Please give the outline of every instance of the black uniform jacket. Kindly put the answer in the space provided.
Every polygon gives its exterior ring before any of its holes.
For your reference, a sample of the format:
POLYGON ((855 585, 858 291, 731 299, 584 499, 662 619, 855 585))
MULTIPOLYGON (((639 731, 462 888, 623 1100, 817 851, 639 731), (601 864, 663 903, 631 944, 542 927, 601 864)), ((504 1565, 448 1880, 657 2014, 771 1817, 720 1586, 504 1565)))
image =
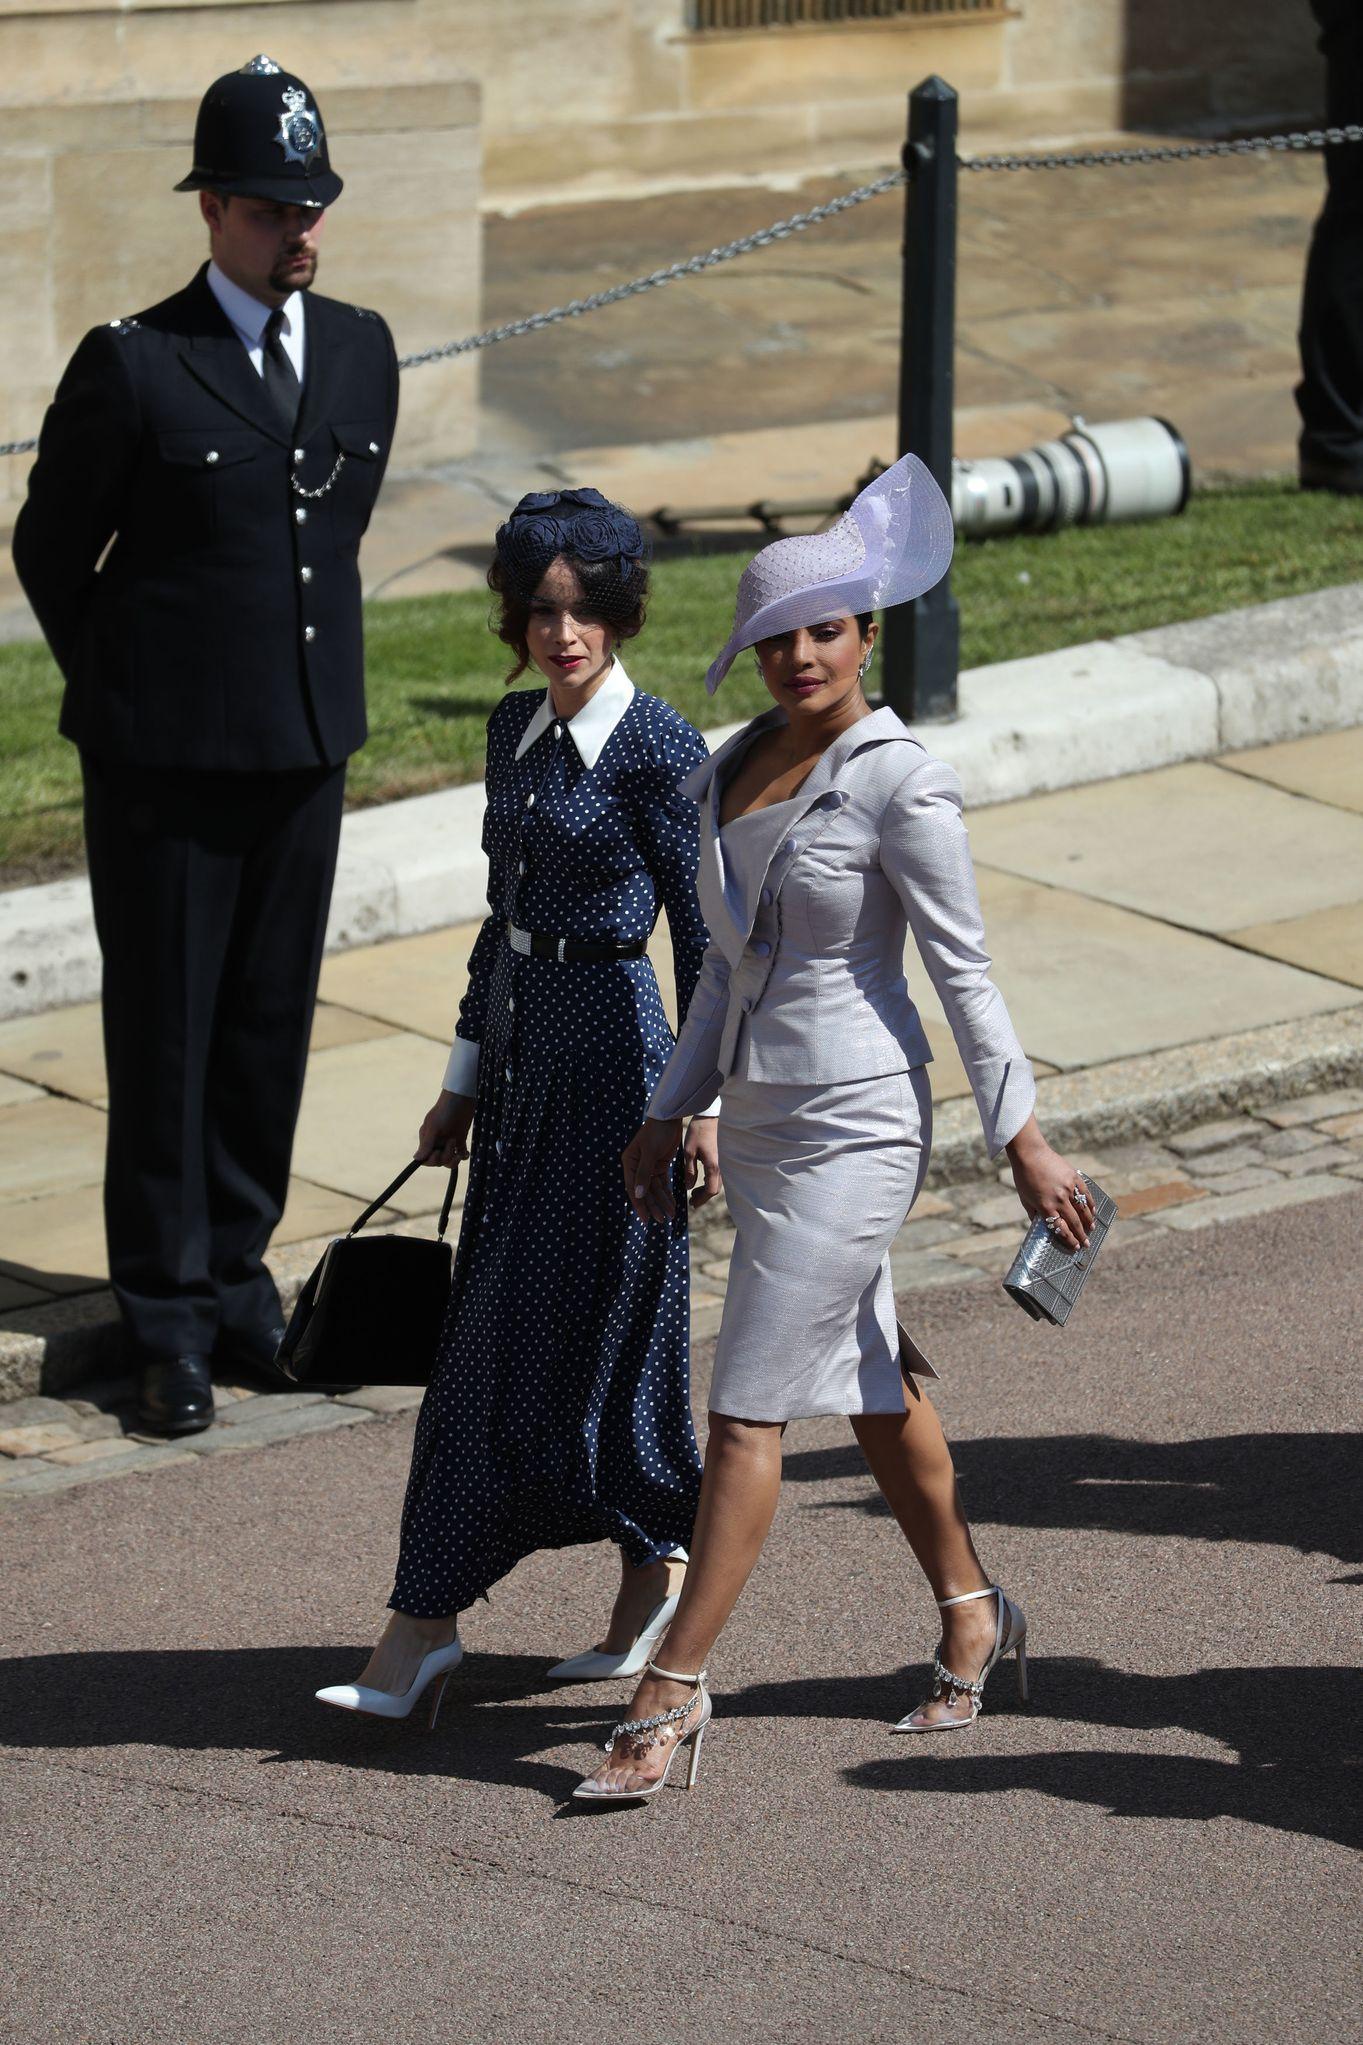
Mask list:
POLYGON ((71 360, 48 412, 14 540, 15 566, 66 680, 60 730, 100 761, 144 767, 275 771, 339 763, 365 741, 359 549, 383 476, 396 420, 398 375, 393 339, 379 315, 311 294, 306 298, 304 379, 300 414, 292 435, 279 424, 260 376, 200 272, 191 285, 150 310, 89 332, 71 360))

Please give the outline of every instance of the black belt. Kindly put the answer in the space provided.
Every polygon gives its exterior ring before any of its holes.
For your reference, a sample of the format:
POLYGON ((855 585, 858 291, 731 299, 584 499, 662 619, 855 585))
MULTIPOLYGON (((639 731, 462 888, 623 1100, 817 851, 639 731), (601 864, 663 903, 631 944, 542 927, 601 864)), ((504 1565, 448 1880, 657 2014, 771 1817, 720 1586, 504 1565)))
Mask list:
POLYGON ((599 962, 636 959, 645 955, 647 944, 643 939, 627 943, 604 941, 588 941, 557 937, 550 934, 523 931, 508 921, 506 928, 509 945, 518 955, 552 959, 562 962, 599 962))

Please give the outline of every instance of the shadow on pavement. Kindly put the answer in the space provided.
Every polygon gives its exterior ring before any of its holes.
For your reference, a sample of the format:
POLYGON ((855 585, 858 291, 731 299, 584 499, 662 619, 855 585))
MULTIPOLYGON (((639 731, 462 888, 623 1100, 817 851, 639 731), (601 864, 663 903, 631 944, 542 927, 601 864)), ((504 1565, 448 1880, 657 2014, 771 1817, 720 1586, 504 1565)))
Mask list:
MULTIPOLYGON (((1011 1670, 995 1675, 981 1727, 971 1734, 886 1741, 886 1755, 842 1772, 851 1786, 873 1790, 990 1793, 1027 1789, 1065 1801, 1099 1804, 1117 1816, 1204 1820, 1223 1816, 1354 1846, 1363 1845, 1363 1808, 1352 1793, 1363 1757, 1363 1672, 1340 1667, 1227 1668, 1155 1677, 1069 1656, 1034 1660, 1036 1708, 1024 1718, 1011 1703, 1011 1670), (1182 1729, 1235 1750, 1236 1759, 1153 1752, 1070 1750, 1064 1724, 1141 1733, 1182 1729), (1001 1754, 979 1751, 998 1722, 1035 1724, 1039 1751, 1001 1754)), ((0 1663, 0 1743, 26 1750, 93 1750, 122 1747, 256 1755, 262 1764, 304 1761, 526 1788, 562 1803, 587 1767, 623 1700, 568 1701, 545 1685, 543 1663, 520 1655, 470 1655, 432 1735, 421 1718, 392 1723, 350 1716, 313 1704, 312 1691, 363 1662, 364 1648, 311 1647, 49 1654, 0 1663), (584 1743, 578 1769, 539 1757, 565 1738, 584 1743)), ((926 1691, 925 1672, 910 1679, 897 1671, 753 1685, 717 1699, 719 1720, 862 1722, 888 1726, 926 1691)), ((828 1766, 835 1766, 837 1740, 829 1737, 828 1766)))
POLYGON ((1020 1754, 943 1753, 928 1740, 903 1742, 914 1749, 843 1771, 849 1784, 876 1790, 997 1794, 1023 1789, 1066 1801, 1102 1805, 1112 1816, 1203 1821, 1224 1817, 1355 1847, 1363 1846, 1363 1810, 1356 1793, 1363 1756, 1363 1672, 1342 1667, 1212 1669, 1165 1677, 1126 1672, 1072 1657, 1035 1662, 1038 1705, 1047 1718, 1141 1732, 1181 1727, 1235 1747, 1237 1759, 1138 1751, 1049 1751, 1020 1754))
MULTIPOLYGON (((995 1524, 1277 1544, 1331 1555, 1346 1563, 1363 1562, 1363 1433, 1248 1434, 1161 1443, 1098 1435, 983 1439, 958 1443, 954 1448, 966 1507, 972 1518, 995 1524)), ((792 1453, 785 1459, 785 1476, 794 1483, 868 1475, 859 1450, 851 1446, 792 1453)), ((887 1512, 877 1492, 863 1498, 828 1502, 817 1509, 887 1512)))
POLYGON ((420 1704, 407 1721, 383 1721, 330 1709, 314 1702, 315 1689, 351 1677, 364 1664, 369 1648, 343 1645, 152 1651, 136 1650, 44 1655, 0 1662, 0 1746, 31 1750, 94 1750, 132 1746, 190 1752, 242 1752, 266 1763, 318 1761, 420 1777, 443 1776, 530 1788, 561 1801, 579 1781, 615 1720, 621 1699, 568 1704, 544 1679, 545 1662, 522 1656, 471 1654, 455 1678, 433 1734, 420 1704), (537 1757, 560 1739, 583 1740, 582 1769, 570 1769, 537 1757))

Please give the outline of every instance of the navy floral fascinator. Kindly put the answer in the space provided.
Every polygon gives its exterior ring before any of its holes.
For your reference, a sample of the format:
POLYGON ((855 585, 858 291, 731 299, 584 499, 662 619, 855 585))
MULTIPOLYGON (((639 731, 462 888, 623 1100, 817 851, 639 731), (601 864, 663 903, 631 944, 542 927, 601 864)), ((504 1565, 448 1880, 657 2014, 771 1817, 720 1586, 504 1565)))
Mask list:
POLYGON ((496 554, 506 586, 524 602, 529 602, 552 561, 559 556, 596 571, 589 577, 594 587, 617 580, 622 590, 637 587, 650 550, 636 518, 591 487, 575 487, 557 491, 529 493, 522 498, 495 535, 496 554))

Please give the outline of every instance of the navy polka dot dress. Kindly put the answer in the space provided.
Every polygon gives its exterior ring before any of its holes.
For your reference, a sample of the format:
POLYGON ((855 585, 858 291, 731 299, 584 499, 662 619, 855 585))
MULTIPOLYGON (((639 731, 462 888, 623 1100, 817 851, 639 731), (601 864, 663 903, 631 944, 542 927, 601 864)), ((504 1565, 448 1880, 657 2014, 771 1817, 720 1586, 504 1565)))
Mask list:
POLYGON ((699 813, 675 786, 707 753, 702 737, 667 703, 634 691, 591 768, 579 756, 569 723, 549 726, 516 758, 546 692, 512 693, 489 719, 485 833, 491 910, 473 950, 457 1036, 479 1044, 476 1108, 463 1221, 438 1362, 418 1419, 392 1607, 427 1618, 462 1611, 533 1550, 611 1539, 636 1566, 690 1543, 702 1469, 690 1415, 687 1211, 678 1164, 676 1223, 646 1228, 631 1215, 619 1155, 636 1131, 674 1043, 650 960, 565 963, 513 953, 505 925, 579 939, 643 940, 666 908, 684 1018, 708 936, 695 898, 699 813))

